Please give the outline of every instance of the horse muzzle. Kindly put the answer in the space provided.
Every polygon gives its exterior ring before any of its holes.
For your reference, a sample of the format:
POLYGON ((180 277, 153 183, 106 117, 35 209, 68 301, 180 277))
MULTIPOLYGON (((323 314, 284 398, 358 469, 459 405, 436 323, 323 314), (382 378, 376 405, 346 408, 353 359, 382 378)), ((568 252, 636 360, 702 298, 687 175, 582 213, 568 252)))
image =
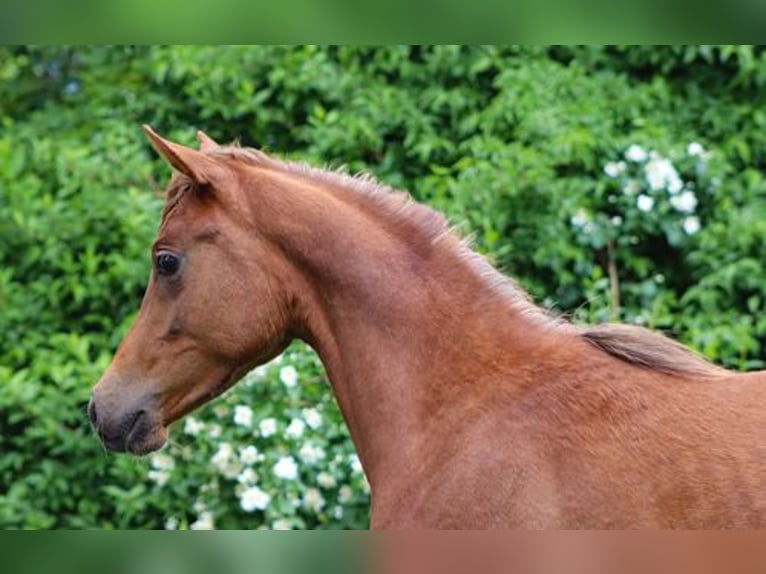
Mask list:
POLYGON ((87 408, 89 420, 102 442, 107 449, 114 452, 127 452, 137 455, 143 455, 163 447, 167 439, 167 429, 162 425, 156 410, 145 401, 140 401, 126 408, 116 409, 111 401, 100 398, 95 390, 87 408))

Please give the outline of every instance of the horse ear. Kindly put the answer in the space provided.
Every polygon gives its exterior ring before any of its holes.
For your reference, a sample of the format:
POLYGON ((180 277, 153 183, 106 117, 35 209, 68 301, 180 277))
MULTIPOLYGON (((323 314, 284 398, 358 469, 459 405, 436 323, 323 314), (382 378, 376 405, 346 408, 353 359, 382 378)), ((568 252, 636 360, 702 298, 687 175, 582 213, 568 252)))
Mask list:
POLYGON ((200 145, 200 151, 204 153, 215 150, 219 147, 219 144, 202 131, 201 130, 196 133, 198 141, 200 145))
POLYGON ((212 158, 196 150, 168 141, 157 134, 150 126, 145 124, 143 127, 156 151, 178 171, 186 175, 195 181, 202 184, 211 184, 222 167, 212 158))

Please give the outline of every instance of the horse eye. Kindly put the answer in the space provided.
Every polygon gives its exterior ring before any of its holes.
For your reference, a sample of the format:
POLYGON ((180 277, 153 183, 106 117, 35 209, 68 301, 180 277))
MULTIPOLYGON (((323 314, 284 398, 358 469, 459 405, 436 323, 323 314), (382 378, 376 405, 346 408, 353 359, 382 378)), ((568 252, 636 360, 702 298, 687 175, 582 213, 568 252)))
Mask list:
POLYGON ((167 253, 161 253, 157 255, 156 262, 156 267, 159 273, 163 275, 171 275, 178 271, 180 264, 180 260, 177 256, 167 253))

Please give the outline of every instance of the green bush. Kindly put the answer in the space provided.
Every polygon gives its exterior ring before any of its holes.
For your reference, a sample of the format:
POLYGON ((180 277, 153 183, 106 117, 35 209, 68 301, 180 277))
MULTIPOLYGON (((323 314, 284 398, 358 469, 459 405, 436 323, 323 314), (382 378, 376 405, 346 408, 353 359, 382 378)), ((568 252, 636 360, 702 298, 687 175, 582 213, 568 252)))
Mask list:
POLYGON ((0 48, 0 451, 0 526, 19 528, 238 527, 355 528, 367 526, 368 491, 338 409, 314 353, 296 343, 275 363, 257 370, 226 395, 175 426, 167 451, 141 459, 105 454, 88 426, 84 410, 91 389, 136 313, 150 269, 149 252, 162 206, 161 192, 169 172, 144 139, 139 124, 149 122, 165 135, 189 144, 200 127, 221 141, 235 138, 278 155, 369 172, 447 213, 499 267, 518 279, 545 306, 584 322, 618 319, 666 330, 715 360, 735 369, 764 368, 766 339, 764 245, 766 241, 766 118, 763 85, 766 80, 766 51, 748 46, 654 47, 256 47, 0 48))

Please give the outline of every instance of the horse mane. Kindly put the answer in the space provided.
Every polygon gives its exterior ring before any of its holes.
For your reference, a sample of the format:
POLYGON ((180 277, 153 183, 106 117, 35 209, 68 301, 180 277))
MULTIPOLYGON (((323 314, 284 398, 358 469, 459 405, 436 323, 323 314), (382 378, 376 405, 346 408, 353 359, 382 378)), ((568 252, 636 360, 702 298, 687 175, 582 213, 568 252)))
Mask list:
POLYGON ((497 271, 486 258, 472 249, 470 238, 462 237, 443 215, 427 206, 413 201, 408 193, 398 190, 379 182, 371 175, 364 173, 352 175, 341 169, 318 168, 304 163, 276 159, 259 150, 234 145, 222 146, 208 153, 238 160, 250 165, 272 169, 353 191, 389 220, 397 222, 411 232, 417 233, 432 245, 451 251, 462 261, 466 263, 492 288, 512 303, 515 309, 544 327, 555 329, 564 329, 581 338, 597 349, 627 363, 671 375, 725 376, 728 371, 708 361, 680 343, 660 333, 642 327, 623 324, 604 324, 593 326, 578 326, 534 304, 527 292, 511 278, 497 271))
POLYGON ((456 255, 458 260, 468 265, 491 289, 502 294, 520 311, 549 323, 563 323, 543 309, 533 304, 527 293, 511 278, 499 272, 486 258, 473 249, 471 236, 462 236, 457 228, 450 225, 446 217, 428 206, 414 201, 409 193, 392 187, 380 182, 368 173, 349 174, 344 168, 320 168, 305 163, 276 159, 257 149, 242 147, 236 144, 222 146, 208 153, 212 155, 231 158, 256 167, 271 169, 284 173, 291 174, 352 192, 352 196, 361 199, 364 205, 381 215, 381 219, 400 226, 406 233, 420 238, 429 246, 456 255))
POLYGON ((450 234, 450 228, 444 216, 427 206, 413 201, 408 193, 394 188, 380 182, 368 173, 349 174, 343 166, 334 169, 329 167, 320 168, 301 162, 277 159, 259 150, 233 144, 221 147, 208 153, 235 159, 251 165, 294 175, 355 192, 354 196, 365 198, 369 204, 401 225, 408 226, 432 242, 450 234))
POLYGON ((661 333, 637 326, 622 324, 602 324, 596 326, 583 328, 579 334, 582 338, 597 348, 625 362, 668 374, 679 375, 722 376, 729 372, 694 353, 691 349, 661 333))

